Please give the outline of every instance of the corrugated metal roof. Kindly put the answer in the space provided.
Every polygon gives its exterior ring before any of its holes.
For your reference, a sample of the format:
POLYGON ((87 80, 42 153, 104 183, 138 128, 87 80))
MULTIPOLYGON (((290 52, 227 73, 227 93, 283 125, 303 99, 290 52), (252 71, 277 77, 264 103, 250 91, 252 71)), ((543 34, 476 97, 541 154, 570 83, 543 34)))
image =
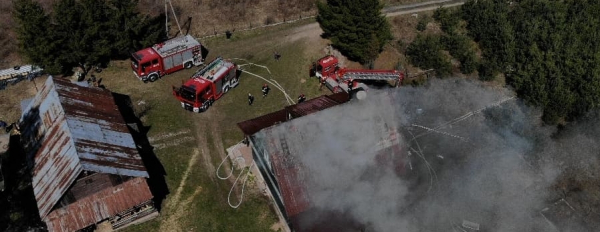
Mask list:
MULTIPOLYGON (((283 201, 286 216, 291 220, 311 208, 309 184, 318 178, 303 161, 301 155, 305 154, 312 148, 307 148, 305 144, 313 144, 320 141, 314 141, 315 137, 311 133, 318 133, 319 128, 323 128, 326 123, 341 123, 340 112, 352 111, 356 105, 345 104, 339 107, 347 107, 335 112, 325 110, 291 121, 286 122, 260 130, 255 137, 255 142, 254 146, 265 146, 265 154, 269 154, 271 169, 283 201)), ((335 145, 341 147, 354 146, 358 144, 365 145, 365 141, 374 142, 368 148, 360 147, 354 147, 365 152, 365 156, 372 156, 377 165, 390 165, 398 173, 402 173, 405 162, 405 152, 401 145, 402 137, 396 127, 396 123, 393 118, 380 116, 380 112, 365 110, 361 119, 354 119, 354 121, 347 121, 345 125, 352 125, 360 123, 362 119, 372 127, 373 131, 364 131, 362 135, 357 135, 351 139, 335 141, 345 143, 335 145), (364 141, 359 142, 352 139, 361 139, 361 136, 370 137, 364 141)), ((343 133, 351 133, 355 129, 342 127, 338 129, 343 133)))
POLYGON ((314 113, 349 101, 349 97, 347 93, 342 92, 329 95, 323 95, 306 101, 301 103, 286 107, 282 110, 271 113, 238 123, 238 127, 247 135, 252 135, 263 129, 285 121, 314 113))
POLYGON ((115 103, 110 91, 98 88, 82 87, 64 79, 49 77, 44 85, 28 106, 21 119, 22 127, 22 136, 28 156, 33 158, 33 173, 32 182, 41 218, 44 218, 77 177, 84 170, 105 173, 139 177, 148 177, 147 173, 132 137, 115 103))
POLYGON ((278 184, 284 203, 286 214, 289 217, 293 217, 306 210, 310 204, 306 190, 306 173, 303 172, 303 168, 301 162, 295 158, 297 151, 290 151, 289 145, 287 141, 284 133, 278 133, 282 129, 278 127, 284 127, 284 130, 292 130, 291 125, 287 124, 264 130, 267 144, 266 148, 271 155, 270 157, 274 175, 278 184))
POLYGON ((122 212, 139 205, 152 199, 152 195, 144 178, 134 178, 119 185, 104 189, 77 201, 62 208, 53 211, 44 219, 50 232, 59 231, 75 231, 86 227, 100 221, 114 216, 122 212))

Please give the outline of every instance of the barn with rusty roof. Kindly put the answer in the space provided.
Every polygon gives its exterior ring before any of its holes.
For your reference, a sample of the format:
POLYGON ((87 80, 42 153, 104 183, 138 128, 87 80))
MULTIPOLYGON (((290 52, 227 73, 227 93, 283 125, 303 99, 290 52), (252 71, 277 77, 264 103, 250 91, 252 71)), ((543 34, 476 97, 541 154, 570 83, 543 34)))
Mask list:
POLYGON ((49 231, 74 231, 93 226, 99 222, 107 220, 116 228, 153 217, 158 214, 153 206, 153 197, 146 180, 148 174, 132 136, 116 104, 111 92, 105 89, 82 86, 63 79, 49 77, 38 93, 25 107, 20 121, 21 127, 21 139, 27 155, 32 174, 32 184, 40 216, 46 224, 49 231))
MULTIPOLYGON (((237 124, 248 138, 253 151, 253 157, 269 189, 277 208, 287 221, 293 231, 313 232, 322 231, 361 231, 365 228, 350 216, 342 212, 324 211, 311 201, 311 182, 322 177, 313 168, 320 160, 308 160, 307 155, 316 151, 322 151, 314 147, 325 146, 333 147, 330 152, 341 152, 346 149, 352 149, 366 151, 359 155, 373 161, 381 166, 392 164, 398 173, 404 171, 405 154, 401 143, 402 137, 396 127, 394 120, 381 116, 380 112, 364 109, 358 114, 355 109, 363 107, 355 104, 371 104, 352 101, 348 103, 347 94, 341 93, 327 96, 322 96, 294 105, 286 107, 282 110, 252 119, 237 124), (352 120, 348 121, 344 116, 349 112, 356 114, 352 120), (351 138, 334 139, 338 134, 345 137, 352 133, 351 138), (326 137, 321 134, 331 135, 331 139, 323 141, 317 140, 326 137), (361 128, 362 134, 353 133, 356 128, 361 128), (306 223, 307 218, 312 218, 310 223, 306 223)), ((325 157, 330 154, 316 154, 317 157, 325 157)))

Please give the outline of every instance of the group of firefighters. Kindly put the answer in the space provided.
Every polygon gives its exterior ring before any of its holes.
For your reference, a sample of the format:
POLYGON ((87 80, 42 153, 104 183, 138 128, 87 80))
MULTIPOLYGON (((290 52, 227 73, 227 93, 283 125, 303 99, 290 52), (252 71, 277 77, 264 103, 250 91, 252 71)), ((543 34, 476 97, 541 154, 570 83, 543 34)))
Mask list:
MULTIPOLYGON (((263 98, 267 96, 270 91, 270 87, 265 83, 262 87, 261 89, 263 98)), ((248 105, 252 105, 254 101, 254 96, 250 93, 248 93, 248 105)), ((300 94, 298 97, 298 103, 304 102, 306 99, 305 95, 304 94, 300 94)))

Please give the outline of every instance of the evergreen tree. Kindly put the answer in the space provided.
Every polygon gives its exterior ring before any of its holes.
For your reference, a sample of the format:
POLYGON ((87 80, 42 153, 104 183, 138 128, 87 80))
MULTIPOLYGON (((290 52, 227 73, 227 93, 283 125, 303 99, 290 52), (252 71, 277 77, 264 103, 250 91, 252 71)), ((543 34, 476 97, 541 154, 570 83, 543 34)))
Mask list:
POLYGON ((479 73, 488 77, 498 72, 506 73, 506 82, 513 87, 522 98, 533 105, 542 107, 544 111, 543 120, 548 123, 573 120, 600 106, 600 41, 597 36, 600 29, 600 1, 584 0, 524 0, 511 3, 501 0, 471 0, 462 6, 462 15, 467 24, 468 33, 480 46, 484 61, 479 73))
POLYGON ((50 22, 50 18, 38 2, 31 0, 17 0, 13 2, 13 16, 17 24, 16 30, 18 37, 20 51, 29 62, 36 65, 44 66, 47 72, 55 72, 60 71, 60 63, 55 61, 55 56, 57 49, 57 43, 53 40, 52 36, 49 32, 50 22))
POLYGON ((154 18, 140 15, 137 9, 138 0, 109 0, 109 6, 113 9, 109 22, 111 30, 114 30, 114 40, 111 53, 113 57, 126 58, 130 55, 130 52, 146 47, 150 46, 158 42, 166 39, 166 34, 163 27, 164 15, 154 18))
POLYGON ((447 56, 443 52, 442 54, 443 47, 439 36, 433 35, 425 35, 419 34, 415 40, 409 45, 406 51, 406 55, 408 56, 410 62, 416 66, 425 69, 435 69, 437 76, 442 77, 449 75, 451 72, 452 66, 447 56))
POLYGON ((324 37, 329 38, 334 46, 343 54, 349 58, 364 64, 374 61, 385 45, 392 37, 390 30, 390 26, 385 17, 381 12, 383 5, 377 0, 327 0, 326 3, 317 2, 318 12, 317 20, 324 32, 324 37))
POLYGON ((165 39, 165 33, 162 28, 164 16, 154 18, 140 15, 136 8, 138 0, 58 0, 53 6, 53 15, 46 14, 41 6, 32 0, 16 0, 14 6, 14 15, 18 25, 17 33, 23 54, 35 64, 43 65, 48 73, 68 73, 74 67, 80 67, 86 72, 94 65, 107 62, 112 58, 126 58, 130 52, 153 44, 165 39))

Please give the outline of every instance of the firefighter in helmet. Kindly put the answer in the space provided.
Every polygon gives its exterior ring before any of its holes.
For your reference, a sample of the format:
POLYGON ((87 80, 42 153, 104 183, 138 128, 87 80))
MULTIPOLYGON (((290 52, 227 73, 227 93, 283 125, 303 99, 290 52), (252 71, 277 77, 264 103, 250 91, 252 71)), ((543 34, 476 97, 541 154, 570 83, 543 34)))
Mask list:
POLYGON ((251 106, 252 105, 254 100, 254 96, 250 93, 248 95, 248 104, 251 106))
POLYGON ((263 97, 266 97, 268 94, 270 90, 269 86, 265 83, 262 88, 263 97))
POLYGON ((305 95, 303 94, 301 94, 298 98, 298 103, 304 102, 306 99, 305 95))

